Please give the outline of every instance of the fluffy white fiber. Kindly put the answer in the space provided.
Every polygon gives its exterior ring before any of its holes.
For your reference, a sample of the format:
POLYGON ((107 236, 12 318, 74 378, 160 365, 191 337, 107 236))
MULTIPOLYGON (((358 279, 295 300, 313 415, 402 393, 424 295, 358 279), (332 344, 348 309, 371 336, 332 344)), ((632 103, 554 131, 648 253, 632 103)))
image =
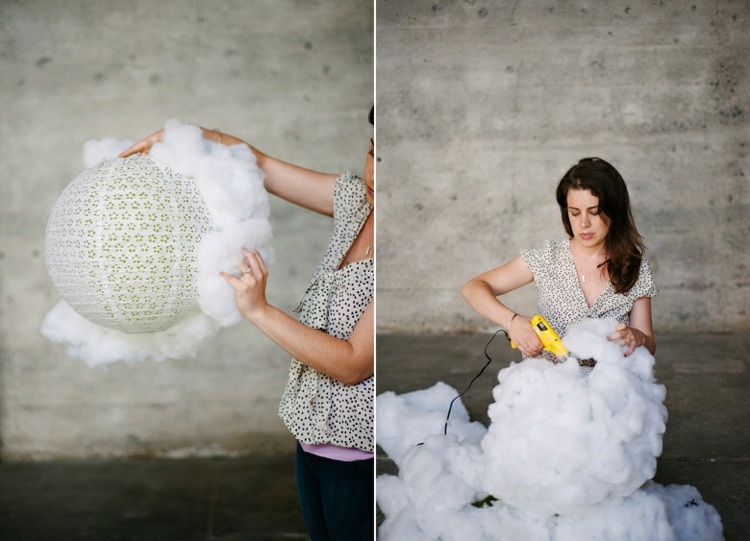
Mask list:
POLYGON ((651 481, 665 428, 664 387, 652 379, 653 357, 642 347, 628 358, 605 337, 614 330, 615 320, 586 320, 571 328, 563 341, 572 353, 582 358, 595 357, 599 364, 585 377, 574 360, 555 365, 543 359, 529 359, 501 370, 490 411, 490 429, 469 421, 464 408, 454 406, 447 436, 442 433, 449 402, 458 394, 444 384, 400 396, 388 392, 377 398, 377 441, 399 468, 398 476, 382 475, 377 480, 377 501, 386 518, 377 537, 383 541, 409 539, 429 541, 470 540, 578 541, 582 539, 608 541, 718 541, 723 539, 721 521, 715 509, 704 502, 695 488, 688 486, 661 487, 651 481))
MULTIPOLYGON (((212 229, 202 236, 194 255, 197 296, 196 313, 166 329, 155 332, 126 332, 100 326, 80 316, 63 300, 47 314, 42 324, 42 333, 52 341, 63 344, 71 356, 81 359, 91 366, 103 366, 117 361, 136 362, 148 359, 160 360, 193 356, 201 345, 214 336, 222 326, 229 326, 241 321, 241 316, 236 307, 234 290, 219 273, 224 272, 238 276, 243 258, 242 249, 259 250, 268 264, 272 262, 272 252, 269 246, 271 232, 268 195, 263 186, 263 176, 250 149, 243 145, 227 146, 204 140, 199 127, 171 119, 165 125, 163 140, 152 147, 149 158, 128 158, 133 159, 149 159, 193 180, 202 200, 200 204, 209 213, 212 229)), ((84 146, 84 163, 89 170, 104 160, 111 160, 133 143, 111 138, 87 141, 84 146)))
POLYGON ((148 359, 157 361, 193 357, 201 346, 216 335, 221 327, 218 323, 203 313, 199 313, 163 331, 147 333, 126 333, 95 324, 79 315, 64 301, 60 301, 46 316, 41 330, 48 339, 63 344, 69 356, 82 360, 91 367, 103 366, 120 361, 133 364, 148 359))
MULTIPOLYGON (((443 382, 439 382, 430 389, 398 395, 392 392, 387 392, 378 396, 376 400, 377 443, 397 464, 408 451, 424 441, 425 437, 432 434, 442 434, 445 426, 447 406, 457 394, 453 388, 443 382)), ((480 422, 469 422, 469 413, 460 400, 454 403, 448 428, 448 432, 455 435, 460 442, 471 442, 477 446, 487 430, 480 422)))
POLYGON ((491 426, 481 445, 487 458, 487 469, 484 488, 501 500, 541 516, 579 513, 611 496, 627 496, 654 475, 667 415, 664 405, 665 389, 650 378, 653 358, 644 347, 625 358, 616 344, 600 338, 614 331, 614 320, 592 320, 574 329, 563 339, 567 349, 583 358, 594 357, 599 363, 586 379, 574 361, 556 365, 542 359, 530 359, 501 371, 498 385, 493 392, 495 403, 489 407, 491 426))

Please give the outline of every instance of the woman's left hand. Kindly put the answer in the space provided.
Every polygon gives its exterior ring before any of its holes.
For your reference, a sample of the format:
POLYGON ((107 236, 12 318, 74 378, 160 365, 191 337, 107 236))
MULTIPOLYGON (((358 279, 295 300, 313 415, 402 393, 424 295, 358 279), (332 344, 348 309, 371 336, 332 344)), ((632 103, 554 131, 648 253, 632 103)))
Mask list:
POLYGON ((645 336, 642 332, 619 322, 614 333, 608 336, 609 341, 619 341, 617 345, 628 347, 624 354, 625 358, 629 356, 634 352, 636 348, 645 343, 645 336))
POLYGON ((241 267, 242 276, 238 278, 225 273, 221 273, 228 283, 233 286, 236 292, 236 304, 241 314, 250 321, 259 316, 268 305, 265 294, 268 271, 262 256, 257 252, 243 249, 245 256, 241 267))
POLYGON ((158 131, 135 143, 118 155, 119 158, 124 158, 137 153, 144 155, 148 155, 153 145, 161 141, 165 131, 161 129, 158 131))

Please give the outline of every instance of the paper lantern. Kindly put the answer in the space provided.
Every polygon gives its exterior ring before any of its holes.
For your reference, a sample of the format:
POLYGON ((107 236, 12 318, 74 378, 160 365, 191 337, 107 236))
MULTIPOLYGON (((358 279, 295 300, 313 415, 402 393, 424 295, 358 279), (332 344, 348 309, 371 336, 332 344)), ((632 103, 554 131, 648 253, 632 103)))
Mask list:
POLYGON ((62 193, 51 212, 46 231, 46 261, 51 279, 65 301, 79 314, 97 325, 130 333, 154 332, 167 329, 198 311, 196 250, 203 236, 213 229, 209 212, 194 180, 144 156, 105 160, 78 176, 62 193))

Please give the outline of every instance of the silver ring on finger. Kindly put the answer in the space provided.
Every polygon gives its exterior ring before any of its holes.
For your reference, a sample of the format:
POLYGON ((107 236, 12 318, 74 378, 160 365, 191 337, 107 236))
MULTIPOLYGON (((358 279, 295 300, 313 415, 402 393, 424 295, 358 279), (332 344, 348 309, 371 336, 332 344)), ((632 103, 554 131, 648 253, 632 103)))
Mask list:
POLYGON ((243 268, 243 273, 252 275, 253 273, 252 268, 248 265, 243 268))

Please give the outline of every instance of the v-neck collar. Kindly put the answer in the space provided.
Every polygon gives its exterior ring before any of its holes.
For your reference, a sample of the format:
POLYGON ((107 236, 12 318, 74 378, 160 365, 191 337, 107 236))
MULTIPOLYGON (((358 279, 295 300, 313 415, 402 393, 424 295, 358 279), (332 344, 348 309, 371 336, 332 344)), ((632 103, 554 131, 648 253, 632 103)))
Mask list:
POLYGON ((576 294, 583 306, 585 306, 588 312, 594 312, 594 310, 602 301, 606 294, 608 294, 611 288, 611 282, 607 280, 604 287, 592 304, 589 305, 584 292, 581 286, 572 253, 570 240, 565 243, 569 267, 576 290, 576 294))

